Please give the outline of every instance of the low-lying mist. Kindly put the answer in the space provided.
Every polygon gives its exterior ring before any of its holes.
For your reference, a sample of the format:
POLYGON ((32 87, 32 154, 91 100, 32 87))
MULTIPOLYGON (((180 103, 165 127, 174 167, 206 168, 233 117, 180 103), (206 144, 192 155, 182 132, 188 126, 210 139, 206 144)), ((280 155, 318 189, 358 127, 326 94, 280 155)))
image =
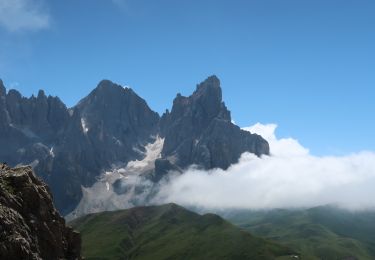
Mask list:
POLYGON ((263 209, 301 207, 311 207, 328 204, 334 204, 349 209, 364 209, 375 208, 375 152, 363 152, 342 156, 315 156, 310 154, 308 149, 304 147, 296 140, 291 138, 285 139, 276 139, 275 132, 277 125, 272 124, 264 125, 258 124, 244 129, 263 136, 269 142, 271 150, 271 156, 263 156, 259 158, 252 154, 247 153, 243 154, 238 163, 226 170, 216 169, 208 171, 191 168, 183 174, 174 176, 163 182, 158 193, 153 202, 158 203, 174 202, 186 206, 213 209, 263 209))

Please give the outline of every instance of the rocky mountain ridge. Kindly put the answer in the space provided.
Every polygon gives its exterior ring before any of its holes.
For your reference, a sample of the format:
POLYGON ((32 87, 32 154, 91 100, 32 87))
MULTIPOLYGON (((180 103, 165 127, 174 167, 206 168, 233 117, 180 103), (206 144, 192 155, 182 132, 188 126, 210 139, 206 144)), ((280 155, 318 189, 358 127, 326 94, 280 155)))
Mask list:
POLYGON ((198 85, 196 90, 189 98, 178 94, 173 103, 172 109, 161 116, 149 108, 146 102, 131 89, 122 87, 108 80, 102 80, 91 93, 72 108, 67 108, 58 97, 47 96, 40 90, 37 97, 24 98, 17 90, 6 90, 0 80, 0 159, 11 165, 31 165, 39 176, 48 183, 54 195, 57 208, 64 214, 71 212, 82 198, 82 187, 91 187, 105 171, 113 169, 117 165, 126 165, 130 162, 137 162, 146 159, 146 145, 155 142, 159 136, 164 142, 160 155, 154 163, 155 167, 146 174, 146 178, 154 182, 158 181, 171 170, 181 171, 193 164, 206 169, 218 167, 224 169, 237 162, 242 152, 250 152, 258 155, 269 154, 269 145, 262 137, 242 130, 231 122, 231 116, 222 99, 222 93, 219 79, 213 75, 198 85))
POLYGON ((171 112, 166 112, 161 119, 161 133, 165 140, 162 152, 163 158, 175 157, 179 158, 178 165, 183 168, 192 164, 196 164, 202 166, 206 169, 218 168, 227 169, 232 163, 236 162, 242 153, 246 151, 253 153, 259 156, 263 154, 269 154, 269 147, 267 142, 261 137, 242 130, 237 126, 232 123, 230 111, 227 108, 222 100, 222 92, 219 79, 215 76, 211 76, 197 86, 196 90, 191 96, 187 97, 179 95, 175 98, 171 112))

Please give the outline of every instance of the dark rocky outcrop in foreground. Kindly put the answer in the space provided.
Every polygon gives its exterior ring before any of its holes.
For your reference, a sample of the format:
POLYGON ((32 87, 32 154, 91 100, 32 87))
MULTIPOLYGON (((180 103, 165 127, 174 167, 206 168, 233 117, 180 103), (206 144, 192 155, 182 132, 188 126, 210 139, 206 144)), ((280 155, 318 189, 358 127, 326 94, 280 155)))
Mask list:
POLYGON ((53 205, 52 198, 47 185, 34 176, 31 167, 24 167, 12 169, 4 165, 0 164, 0 259, 15 260, 34 260, 81 259, 80 253, 81 247, 81 235, 65 225, 65 221, 59 214, 53 205))
POLYGON ((158 135, 165 139, 160 160, 155 161, 155 168, 147 177, 156 183, 171 171, 181 171, 193 164, 205 169, 220 168, 225 169, 237 162, 242 152, 250 152, 258 155, 269 154, 269 145, 261 136, 244 131, 231 122, 231 116, 222 99, 222 93, 219 79, 215 76, 211 76, 197 86, 196 91, 189 97, 178 95, 173 102, 172 112, 167 112, 160 118, 158 114, 150 109, 145 101, 129 88, 125 88, 108 80, 101 81, 95 89, 75 106, 69 109, 56 97, 47 96, 41 90, 36 97, 25 98, 16 90, 7 91, 0 79, 0 161, 6 161, 10 165, 31 165, 38 176, 48 184, 54 195, 56 206, 63 215, 67 214, 73 210, 82 198, 82 186, 89 187, 97 181, 98 176, 115 165, 126 165, 129 161, 142 160, 145 156, 145 145, 155 140, 158 135))

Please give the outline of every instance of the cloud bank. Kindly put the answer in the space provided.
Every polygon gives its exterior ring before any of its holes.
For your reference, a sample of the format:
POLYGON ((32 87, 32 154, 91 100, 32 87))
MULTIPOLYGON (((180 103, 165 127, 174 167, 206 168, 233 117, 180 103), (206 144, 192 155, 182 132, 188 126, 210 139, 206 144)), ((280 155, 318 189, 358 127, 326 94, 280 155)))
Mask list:
POLYGON ((43 7, 43 4, 41 0, 0 0, 0 25, 6 29, 11 32, 20 31, 34 31, 42 29, 48 28, 50 24, 50 18, 48 14, 43 7))
POLYGON ((302 146, 297 140, 290 138, 278 139, 275 134, 276 124, 263 125, 259 124, 244 129, 261 135, 270 143, 271 151, 271 156, 264 156, 259 158, 249 153, 243 154, 238 163, 232 166, 226 171, 219 169, 204 171, 192 168, 181 175, 176 176, 163 184, 154 202, 159 203, 174 202, 186 206, 191 206, 212 209, 226 209, 230 208, 245 209, 257 209, 303 207, 310 207, 328 204, 334 204, 351 209, 375 208, 375 152, 363 152, 342 156, 329 156, 321 157, 311 155, 308 149, 302 146))

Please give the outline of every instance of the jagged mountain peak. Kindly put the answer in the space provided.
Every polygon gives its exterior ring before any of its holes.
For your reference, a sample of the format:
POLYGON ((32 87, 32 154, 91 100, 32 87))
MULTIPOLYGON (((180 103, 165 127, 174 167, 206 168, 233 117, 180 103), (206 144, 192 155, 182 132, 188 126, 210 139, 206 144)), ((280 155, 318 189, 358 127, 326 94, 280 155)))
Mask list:
POLYGON ((0 148, 0 156, 12 165, 22 164, 33 164, 37 173, 41 174, 51 186, 55 194, 55 203, 64 214, 69 213, 78 203, 82 196, 81 186, 88 187, 95 183, 98 176, 115 165, 125 165, 132 161, 140 161, 145 158, 148 144, 153 143, 157 137, 163 139, 163 144, 154 165, 150 179, 156 182, 171 170, 180 171, 193 164, 209 169, 217 167, 225 169, 237 161, 243 152, 251 152, 257 155, 270 153, 268 143, 260 137, 240 130, 240 128, 232 124, 230 113, 222 100, 222 91, 219 79, 215 76, 210 76, 198 85, 195 91, 190 96, 184 97, 178 94, 174 101, 172 110, 164 114, 162 118, 147 105, 146 101, 136 94, 131 88, 127 88, 108 80, 103 80, 84 98, 75 106, 68 110, 64 104, 56 97, 47 96, 41 89, 36 97, 24 98, 17 90, 10 90, 0 101, 0 148))
POLYGON ((103 108, 104 107, 108 108, 115 106, 130 106, 134 104, 142 104, 142 106, 147 106, 146 101, 136 94, 132 89, 128 87, 124 87, 109 80, 105 79, 100 81, 96 88, 89 93, 89 95, 82 99, 76 106, 77 108, 83 109, 88 106, 92 106, 92 105, 103 108))
POLYGON ((19 92, 15 89, 10 89, 7 94, 7 97, 12 98, 21 99, 22 97, 21 93, 19 92))
POLYGON ((137 95, 132 89, 128 87, 124 87, 107 79, 104 79, 100 81, 97 86, 92 92, 92 93, 101 94, 111 93, 114 94, 114 93, 119 94, 119 93, 131 95, 137 95))
POLYGON ((47 97, 44 91, 45 90, 40 89, 38 92, 37 97, 39 99, 46 99, 47 97))
POLYGON ((198 84, 196 89, 195 94, 207 94, 207 92, 214 91, 218 93, 220 93, 220 100, 221 98, 221 89, 220 82, 219 78, 215 75, 211 75, 213 76, 210 76, 202 82, 199 84, 198 84))
POLYGON ((198 98, 207 95, 214 94, 214 97, 217 97, 218 100, 222 101, 222 92, 219 78, 215 75, 211 75, 213 76, 210 76, 200 83, 196 85, 196 89, 193 94, 188 97, 180 95, 182 94, 178 92, 175 99, 179 99, 198 98))
POLYGON ((100 81, 97 86, 94 90, 95 91, 110 91, 121 90, 123 89, 120 85, 115 83, 110 80, 106 79, 104 79, 100 81))
MULTIPOLYGON (((254 153, 258 155, 269 153, 269 147, 267 142, 261 137, 241 131, 239 127, 231 123, 231 116, 229 111, 222 100, 222 92, 219 79, 215 76, 211 76, 199 84, 193 94, 187 97, 179 95, 175 98, 171 112, 164 114, 161 120, 161 131, 162 135, 165 139, 162 154, 165 159, 172 158, 180 168, 187 167, 193 163, 208 169, 217 167, 226 169, 233 163, 237 162, 241 154, 246 151, 254 153)), ((165 172, 163 168, 160 172, 165 172)))
POLYGON ((146 101, 135 93, 131 88, 123 87, 109 80, 102 80, 92 92, 88 96, 81 100, 75 108, 79 110, 79 114, 89 120, 94 120, 96 123, 105 122, 112 124, 115 122, 121 125, 127 125, 127 128, 134 127, 139 124, 145 123, 146 124, 150 123, 153 124, 159 119, 159 115, 150 109, 146 101))
POLYGON ((222 90, 220 84, 220 80, 214 75, 209 77, 205 80, 204 81, 197 85, 196 91, 192 94, 191 98, 194 100, 201 100, 201 102, 205 103, 209 103, 210 106, 214 106, 218 109, 220 106, 222 102, 222 90))
MULTIPOLYGON (((176 97, 173 102, 173 106, 170 115, 172 120, 178 120, 182 117, 188 116, 192 118, 194 122, 205 125, 208 122, 214 118, 217 117, 230 122, 231 120, 230 111, 226 108, 225 104, 222 100, 222 90, 220 84, 220 80, 214 75, 209 77, 198 85, 196 89, 190 96, 186 97, 178 93, 176 97)), ((169 113, 166 113, 165 116, 169 115, 169 113)))

